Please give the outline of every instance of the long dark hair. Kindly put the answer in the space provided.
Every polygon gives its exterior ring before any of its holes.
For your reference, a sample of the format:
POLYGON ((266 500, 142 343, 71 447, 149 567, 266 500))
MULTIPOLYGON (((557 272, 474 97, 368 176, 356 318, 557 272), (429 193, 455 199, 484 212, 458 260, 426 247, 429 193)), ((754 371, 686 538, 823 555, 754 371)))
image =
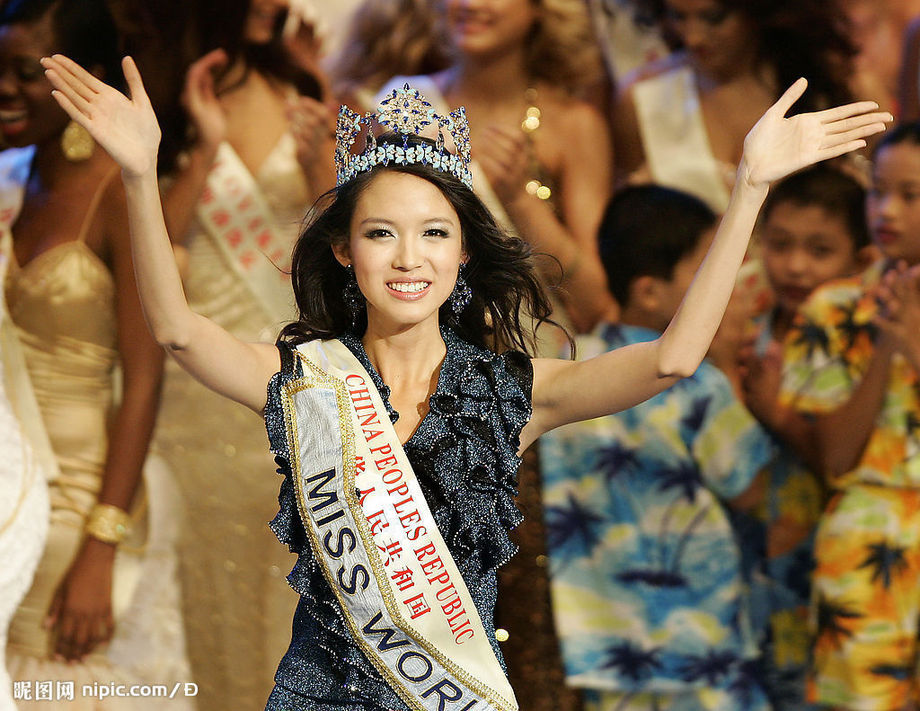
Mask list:
MULTIPOLYGON (((742 13, 749 21, 757 36, 758 59, 760 63, 773 69, 778 83, 776 97, 802 75, 809 80, 809 89, 793 109, 793 113, 812 111, 852 101, 847 82, 852 72, 852 60, 858 51, 851 38, 850 28, 845 13, 837 0, 717 0, 717 4, 726 9, 742 13)), ((636 0, 636 4, 643 16, 665 25, 666 0, 636 0)), ((668 36, 673 45, 677 38, 668 36)))
POLYGON ((475 345, 497 351, 513 347, 533 354, 535 346, 534 329, 541 323, 556 324, 549 318, 551 307, 534 269, 529 244, 504 232, 478 197, 455 177, 426 165, 404 165, 378 166, 321 196, 307 217, 305 227, 293 251, 292 278, 299 318, 282 329, 281 337, 293 343, 332 338, 350 331, 362 334, 366 327, 366 311, 362 309, 356 323, 342 297, 348 279, 347 272, 335 258, 332 248, 348 244, 352 216, 359 198, 380 172, 390 170, 419 177, 435 185, 450 203, 459 217, 464 249, 469 259, 463 274, 472 291, 472 300, 457 318, 447 302, 440 307, 440 322, 452 328, 462 339, 475 345))

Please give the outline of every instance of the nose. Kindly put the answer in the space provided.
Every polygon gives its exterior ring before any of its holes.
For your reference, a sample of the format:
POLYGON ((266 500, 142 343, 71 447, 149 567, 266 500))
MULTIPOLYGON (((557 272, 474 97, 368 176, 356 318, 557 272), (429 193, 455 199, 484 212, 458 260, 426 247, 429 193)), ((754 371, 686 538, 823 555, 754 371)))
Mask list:
POLYGON ((0 97, 7 98, 15 96, 18 91, 18 84, 10 67, 0 69, 0 97))
POLYGON ((898 209, 898 206, 895 194, 892 192, 888 192, 876 197, 874 201, 876 213, 885 218, 894 217, 898 209))
POLYGON ((412 237, 403 237, 398 240, 397 247, 394 257, 393 267, 398 270, 408 272, 420 267, 422 260, 421 246, 416 238, 412 237))
POLYGON ((808 259, 804 249, 793 249, 790 252, 786 260, 786 267, 789 274, 798 276, 806 272, 807 268, 808 259))
POLYGON ((681 25, 679 29, 679 33, 687 49, 691 51, 698 49, 704 45, 707 33, 703 23, 699 20, 692 18, 687 18, 681 25))

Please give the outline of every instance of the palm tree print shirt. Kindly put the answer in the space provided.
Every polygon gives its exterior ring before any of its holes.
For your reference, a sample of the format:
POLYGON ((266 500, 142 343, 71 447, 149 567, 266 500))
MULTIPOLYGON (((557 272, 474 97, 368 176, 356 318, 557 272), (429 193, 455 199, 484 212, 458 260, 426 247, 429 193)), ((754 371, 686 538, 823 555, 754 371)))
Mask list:
MULTIPOLYGON (((619 691, 682 692, 704 687, 737 687, 740 695, 751 686, 744 680, 758 651, 748 623, 739 549, 722 501, 742 494, 773 457, 773 441, 738 400, 723 373, 706 362, 693 375, 646 402, 627 411, 561 428, 541 438, 545 509, 554 611, 569 683, 576 686, 619 691)), ((578 352, 586 357, 634 343, 652 340, 659 334, 637 327, 605 325, 578 341, 578 352)))

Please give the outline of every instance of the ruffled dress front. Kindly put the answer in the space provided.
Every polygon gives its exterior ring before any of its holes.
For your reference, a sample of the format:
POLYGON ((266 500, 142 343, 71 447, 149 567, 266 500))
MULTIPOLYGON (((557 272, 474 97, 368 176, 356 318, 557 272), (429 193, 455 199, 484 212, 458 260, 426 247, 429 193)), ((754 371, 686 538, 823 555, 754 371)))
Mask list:
MULTIPOLYGON (((441 330, 447 349, 428 413, 404 447, 441 533, 472 596, 496 656, 503 661, 494 636, 493 614, 496 598, 496 572, 517 550, 508 533, 523 520, 514 503, 517 481, 519 435, 531 415, 532 366, 529 357, 513 350, 500 355, 466 343, 447 328, 441 330)), ((291 646, 280 663, 266 711, 408 711, 405 704, 383 679, 352 639, 333 593, 311 551, 309 541, 298 513, 281 402, 281 386, 302 375, 289 345, 281 344, 282 370, 270 381, 265 416, 271 447, 284 479, 279 496, 280 510, 270 525, 280 540, 298 555, 298 561, 287 580, 301 598, 294 617, 291 646)), ((369 361, 359 337, 348 334, 340 339, 356 356, 372 378, 394 422, 399 416, 389 405, 389 390, 369 361)))

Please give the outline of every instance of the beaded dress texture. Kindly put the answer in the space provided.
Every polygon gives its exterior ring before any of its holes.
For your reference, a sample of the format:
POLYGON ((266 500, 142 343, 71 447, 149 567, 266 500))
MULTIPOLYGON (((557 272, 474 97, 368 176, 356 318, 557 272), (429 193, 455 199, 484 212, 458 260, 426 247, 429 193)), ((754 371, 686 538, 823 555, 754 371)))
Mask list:
MULTIPOLYGON (((428 413, 404 446, 439 529, 469 589, 497 657, 502 659, 494 634, 493 614, 496 598, 496 571, 517 552, 508 532, 522 520, 514 502, 520 433, 531 416, 532 367, 528 357, 513 350, 500 355, 466 343, 446 327, 442 332, 447 349, 428 413)), ((301 375, 289 345, 280 344, 283 368, 270 382, 265 416, 271 447, 284 479, 279 496, 280 511, 270 525, 280 540, 298 555, 298 561, 287 580, 301 598, 294 619, 291 646, 280 664, 266 711, 370 711, 407 708, 359 649, 347 629, 334 595, 314 558, 297 509, 281 402, 281 386, 301 375)), ((348 334, 340 339, 356 356, 372 378, 394 422, 399 416, 388 404, 389 390, 369 361, 359 338, 348 334)))

